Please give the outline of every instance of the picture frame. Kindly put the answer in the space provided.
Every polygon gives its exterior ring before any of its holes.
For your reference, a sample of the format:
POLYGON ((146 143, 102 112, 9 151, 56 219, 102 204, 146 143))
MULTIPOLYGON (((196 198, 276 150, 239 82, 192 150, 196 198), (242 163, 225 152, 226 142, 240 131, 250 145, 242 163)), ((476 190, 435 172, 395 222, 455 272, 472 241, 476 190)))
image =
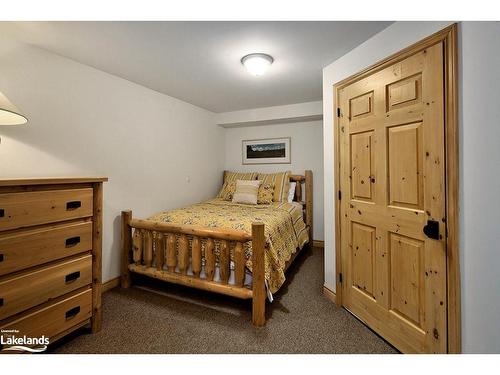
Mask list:
POLYGON ((263 164, 291 164, 291 137, 283 137, 281 138, 270 138, 266 139, 244 140, 242 142, 242 165, 263 164))

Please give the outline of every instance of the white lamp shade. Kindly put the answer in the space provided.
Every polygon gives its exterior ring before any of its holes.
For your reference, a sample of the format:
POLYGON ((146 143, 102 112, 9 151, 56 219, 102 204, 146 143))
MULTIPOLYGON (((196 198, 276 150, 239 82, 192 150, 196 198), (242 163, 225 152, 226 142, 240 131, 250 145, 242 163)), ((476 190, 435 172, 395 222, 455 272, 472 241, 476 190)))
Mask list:
POLYGON ((11 103, 7 97, 0 92, 0 125, 16 125, 27 124, 28 120, 19 110, 18 108, 11 103))

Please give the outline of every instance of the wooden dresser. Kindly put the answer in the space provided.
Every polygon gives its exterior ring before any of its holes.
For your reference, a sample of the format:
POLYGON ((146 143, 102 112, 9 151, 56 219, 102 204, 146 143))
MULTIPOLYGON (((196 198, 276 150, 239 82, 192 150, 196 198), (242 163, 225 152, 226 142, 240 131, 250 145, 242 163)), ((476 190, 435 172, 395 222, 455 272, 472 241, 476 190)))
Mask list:
POLYGON ((0 180, 0 330, 17 330, 16 336, 39 337, 43 335, 49 338, 51 343, 71 332, 90 323, 92 332, 98 332, 101 327, 101 261, 103 184, 108 178, 51 178, 0 180))

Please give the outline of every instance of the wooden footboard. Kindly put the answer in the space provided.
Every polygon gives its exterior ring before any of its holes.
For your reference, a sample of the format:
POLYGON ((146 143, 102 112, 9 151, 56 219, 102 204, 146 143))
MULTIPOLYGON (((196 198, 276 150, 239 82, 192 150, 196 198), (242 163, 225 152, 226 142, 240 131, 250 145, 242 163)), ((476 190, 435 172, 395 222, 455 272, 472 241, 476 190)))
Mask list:
POLYGON ((265 240, 263 223, 253 223, 251 235, 244 231, 185 225, 176 225, 145 220, 132 219, 132 211, 122 211, 122 268, 121 287, 128 288, 131 282, 130 273, 136 273, 173 283, 228 295, 237 298, 253 300, 252 321, 255 326, 263 326, 265 322, 265 301, 266 300, 264 258, 265 240), (244 243, 252 240, 252 290, 244 286, 245 275, 245 266, 244 243), (215 263, 215 239, 221 242, 219 258, 219 281, 214 281, 215 263), (229 285, 231 248, 234 255, 234 269, 235 283, 229 285), (206 260, 203 268, 202 258, 206 260), (192 274, 187 274, 190 268, 192 274))

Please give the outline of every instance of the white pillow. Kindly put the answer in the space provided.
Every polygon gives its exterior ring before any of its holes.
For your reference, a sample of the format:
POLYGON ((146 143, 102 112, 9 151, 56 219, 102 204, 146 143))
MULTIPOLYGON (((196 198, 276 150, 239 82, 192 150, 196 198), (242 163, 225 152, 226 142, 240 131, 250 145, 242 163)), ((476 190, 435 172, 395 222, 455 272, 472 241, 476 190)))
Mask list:
POLYGON ((288 197, 287 201, 290 203, 292 203, 295 195, 296 184, 298 183, 294 182, 291 182, 290 184, 290 188, 288 193, 288 197))
POLYGON ((232 202, 237 203, 251 204, 256 205, 258 200, 258 190, 260 185, 262 181, 258 180, 236 180, 236 189, 233 195, 232 202))

